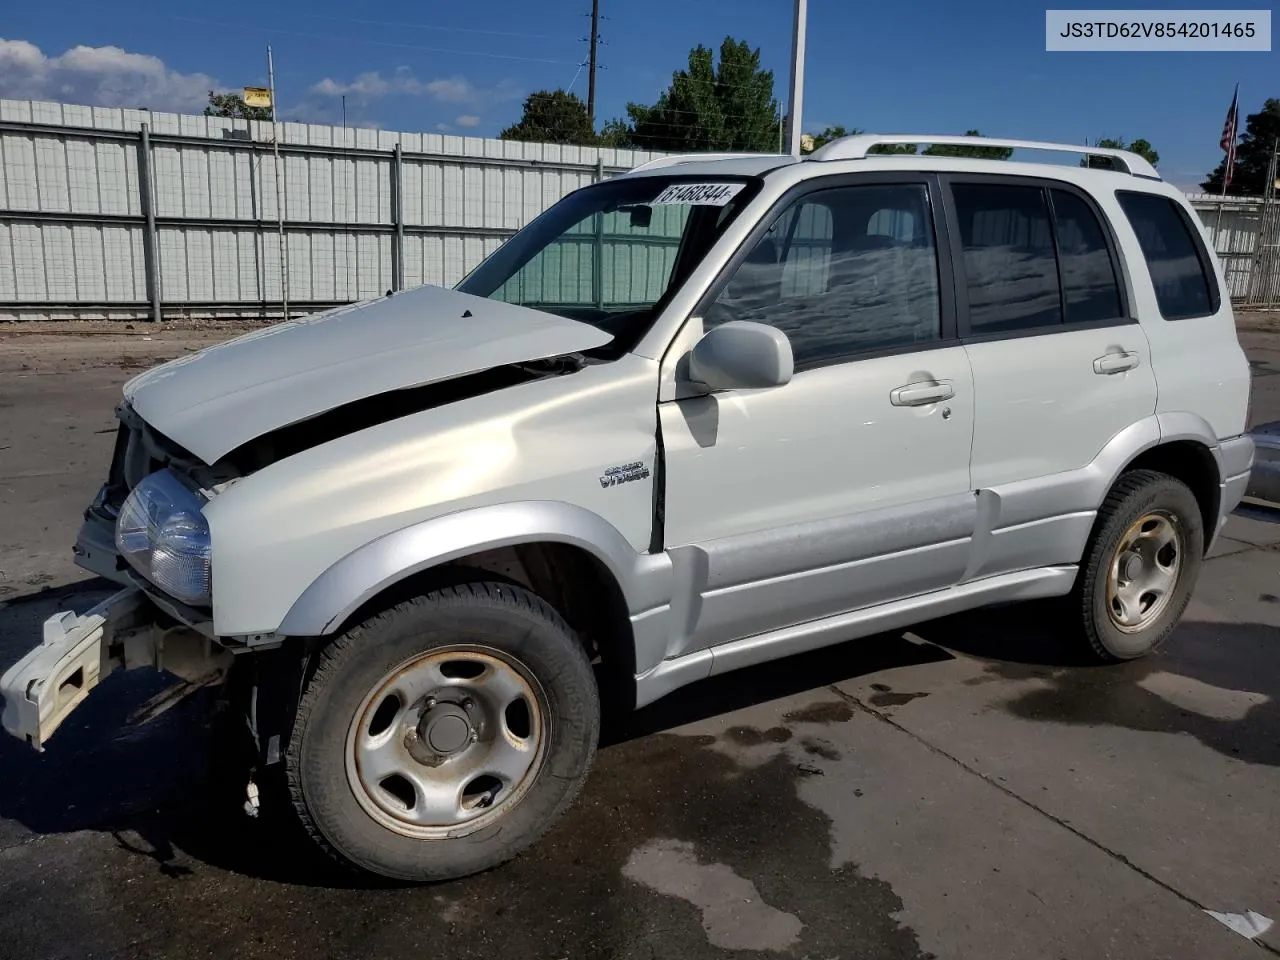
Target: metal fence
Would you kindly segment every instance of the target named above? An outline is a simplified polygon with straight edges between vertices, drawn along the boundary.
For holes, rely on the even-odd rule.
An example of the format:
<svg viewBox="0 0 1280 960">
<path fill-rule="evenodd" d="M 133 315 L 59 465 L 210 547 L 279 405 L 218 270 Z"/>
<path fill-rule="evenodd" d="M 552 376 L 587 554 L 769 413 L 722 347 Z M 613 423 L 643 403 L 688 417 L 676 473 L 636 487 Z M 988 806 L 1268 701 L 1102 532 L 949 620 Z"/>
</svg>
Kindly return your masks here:
<svg viewBox="0 0 1280 960">
<path fill-rule="evenodd" d="M 574 188 L 627 170 L 656 155 L 651 153 L 292 123 L 278 123 L 283 174 L 277 194 L 271 123 L 0 99 L 0 319 L 142 318 L 280 316 L 285 299 L 296 314 L 424 283 L 452 285 L 518 228 Z M 285 247 L 279 248 L 280 193 Z"/>
<path fill-rule="evenodd" d="M 1232 299 L 1242 305 L 1271 310 L 1280 305 L 1280 204 L 1275 196 L 1261 197 L 1226 197 L 1194 193 L 1189 199 L 1205 226 L 1222 265 Z"/>
<path fill-rule="evenodd" d="M 568 192 L 656 157 L 652 153 L 293 123 L 278 123 L 282 175 L 278 188 L 271 123 L 31 101 L 0 100 L 0 319 L 280 317 L 286 299 L 293 313 L 308 312 L 424 283 L 452 286 L 505 238 Z M 1233 300 L 1262 307 L 1280 307 L 1280 202 L 1275 197 L 1247 198 L 1191 197 L 1222 261 Z M 610 232 L 609 265 L 625 261 L 626 271 L 609 269 L 610 284 L 623 274 L 628 288 L 604 291 L 612 300 L 643 300 L 674 254 L 674 245 Z M 548 257 L 555 283 L 591 287 L 583 249 L 557 252 L 574 270 Z M 521 282 L 545 285 L 553 279 L 530 272 Z M 278 240 L 282 206 L 284 245 Z M 594 237 L 583 232 L 584 249 Z"/>
</svg>

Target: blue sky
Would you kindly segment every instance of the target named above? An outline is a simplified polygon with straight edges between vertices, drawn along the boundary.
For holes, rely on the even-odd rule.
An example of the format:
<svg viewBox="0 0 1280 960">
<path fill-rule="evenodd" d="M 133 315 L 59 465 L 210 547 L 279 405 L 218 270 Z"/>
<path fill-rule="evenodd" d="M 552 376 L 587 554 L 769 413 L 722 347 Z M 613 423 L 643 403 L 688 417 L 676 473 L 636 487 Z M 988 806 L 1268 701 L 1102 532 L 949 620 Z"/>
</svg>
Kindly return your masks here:
<svg viewBox="0 0 1280 960">
<path fill-rule="evenodd" d="M 585 56 L 590 0 L 488 0 L 483 4 L 392 1 L 357 6 L 348 0 L 194 3 L 172 0 L 42 0 L 8 6 L 0 28 L 0 95 L 197 112 L 209 85 L 228 88 L 265 83 L 265 45 L 273 44 L 281 110 L 294 118 L 338 122 L 345 93 L 348 123 L 492 136 L 518 116 L 522 97 L 531 90 L 570 85 L 585 98 L 586 76 L 577 66 Z M 837 123 L 885 132 L 959 132 L 975 127 L 987 134 L 1075 142 L 1106 136 L 1146 137 L 1157 147 L 1166 179 L 1191 187 L 1222 157 L 1217 143 L 1234 83 L 1240 82 L 1242 118 L 1280 90 L 1278 53 L 1047 54 L 1044 48 L 1044 5 L 1008 0 L 896 0 L 890 3 L 810 0 L 805 129 Z M 792 0 L 604 0 L 598 118 L 621 115 L 627 100 L 651 102 L 698 42 L 716 47 L 727 33 L 762 48 L 765 65 L 775 71 L 779 96 L 785 96 Z"/>
</svg>

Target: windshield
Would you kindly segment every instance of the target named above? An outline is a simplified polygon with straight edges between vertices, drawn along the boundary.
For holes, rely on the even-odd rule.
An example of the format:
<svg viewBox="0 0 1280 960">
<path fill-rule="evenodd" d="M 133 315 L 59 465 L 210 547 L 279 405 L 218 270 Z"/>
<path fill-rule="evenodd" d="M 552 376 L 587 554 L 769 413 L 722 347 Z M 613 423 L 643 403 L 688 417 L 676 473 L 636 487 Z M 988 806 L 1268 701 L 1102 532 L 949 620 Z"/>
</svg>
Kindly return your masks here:
<svg viewBox="0 0 1280 960">
<path fill-rule="evenodd" d="M 577 191 L 563 198 L 498 249 L 457 286 L 459 291 L 541 310 L 594 325 L 629 347 L 646 330 L 658 310 L 695 267 L 759 186 L 744 179 L 655 176 L 613 179 Z"/>
</svg>

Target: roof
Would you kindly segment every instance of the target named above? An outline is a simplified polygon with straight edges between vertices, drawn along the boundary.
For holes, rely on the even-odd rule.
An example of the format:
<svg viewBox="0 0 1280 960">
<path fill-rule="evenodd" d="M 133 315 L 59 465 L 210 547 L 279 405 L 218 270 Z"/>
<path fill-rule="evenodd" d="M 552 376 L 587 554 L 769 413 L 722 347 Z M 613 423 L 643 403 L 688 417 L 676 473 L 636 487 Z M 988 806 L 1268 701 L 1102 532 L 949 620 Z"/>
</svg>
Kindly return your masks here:
<svg viewBox="0 0 1280 960">
<path fill-rule="evenodd" d="M 799 163 L 799 159 L 791 155 L 779 154 L 725 154 L 710 153 L 706 154 L 688 154 L 664 156 L 640 165 L 623 175 L 628 177 L 685 175 L 689 174 L 715 176 L 759 176 L 778 167 Z"/>
<path fill-rule="evenodd" d="M 919 134 L 882 135 L 862 134 L 834 140 L 802 159 L 784 154 L 715 153 L 672 155 L 658 158 L 629 171 L 625 176 L 669 176 L 674 174 L 704 176 L 759 176 L 774 170 L 799 164 L 840 164 L 845 169 L 883 170 L 907 165 L 916 170 L 956 170 L 975 171 L 985 169 L 1012 172 L 1011 166 L 1031 167 L 1030 173 L 1046 173 L 1045 168 L 1071 169 L 1074 174 L 1133 177 L 1149 181 L 1161 181 L 1158 171 L 1144 158 L 1132 152 L 1107 148 L 1046 142 L 962 136 Z M 1115 169 L 1082 168 L 1074 164 L 995 160 L 915 154 L 882 154 L 870 152 L 874 146 L 886 144 L 952 145 L 1016 150 L 1022 152 L 1047 152 L 1110 157 L 1115 163 Z M 820 174 L 816 167 L 809 170 L 812 176 Z M 800 170 L 793 170 L 792 175 L 805 176 Z"/>
</svg>

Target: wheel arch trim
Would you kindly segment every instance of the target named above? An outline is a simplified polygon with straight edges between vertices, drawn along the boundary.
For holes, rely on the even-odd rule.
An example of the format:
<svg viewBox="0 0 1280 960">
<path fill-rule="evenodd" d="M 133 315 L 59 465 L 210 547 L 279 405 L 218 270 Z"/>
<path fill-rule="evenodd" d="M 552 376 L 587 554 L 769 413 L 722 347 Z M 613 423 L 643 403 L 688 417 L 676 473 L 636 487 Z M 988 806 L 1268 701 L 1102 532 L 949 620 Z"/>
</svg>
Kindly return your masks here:
<svg viewBox="0 0 1280 960">
<path fill-rule="evenodd" d="M 1198 442 L 1207 449 L 1218 468 L 1220 481 L 1225 481 L 1242 458 L 1229 442 L 1225 443 L 1216 438 L 1209 424 L 1196 414 L 1179 412 L 1153 415 L 1132 423 L 1111 438 L 1090 463 L 1081 468 L 1054 475 L 998 484 L 982 492 L 995 498 L 995 507 L 986 513 L 988 529 L 999 530 L 1077 511 L 1097 511 L 1118 479 L 1141 456 L 1162 446 L 1180 441 Z M 1251 448 L 1243 459 L 1251 459 Z"/>
<path fill-rule="evenodd" d="M 372 598 L 410 576 L 484 550 L 540 542 L 553 542 L 579 547 L 600 561 L 617 582 L 632 616 L 666 603 L 671 595 L 671 564 L 666 555 L 639 553 L 614 526 L 599 515 L 580 507 L 560 501 L 518 501 L 460 511 L 425 521 L 382 536 L 352 551 L 320 574 L 293 603 L 276 633 L 286 636 L 318 636 L 331 634 L 353 613 Z"/>
</svg>

